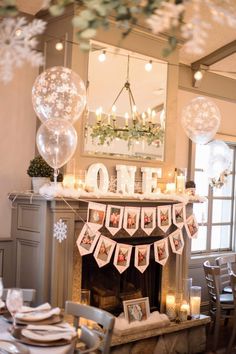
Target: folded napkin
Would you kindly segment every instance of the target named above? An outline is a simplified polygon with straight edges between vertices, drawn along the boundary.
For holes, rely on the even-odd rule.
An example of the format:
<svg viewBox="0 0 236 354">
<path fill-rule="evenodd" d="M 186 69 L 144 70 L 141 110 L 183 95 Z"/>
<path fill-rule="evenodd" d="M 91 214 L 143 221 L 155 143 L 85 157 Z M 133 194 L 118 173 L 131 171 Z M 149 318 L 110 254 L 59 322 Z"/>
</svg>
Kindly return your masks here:
<svg viewBox="0 0 236 354">
<path fill-rule="evenodd" d="M 29 325 L 24 329 L 21 330 L 22 335 L 32 340 L 45 342 L 61 340 L 61 339 L 70 340 L 77 335 L 75 328 L 67 323 L 63 323 L 59 325 Z"/>
<path fill-rule="evenodd" d="M 34 308 L 24 306 L 20 309 L 22 310 L 16 314 L 16 318 L 20 320 L 29 321 L 40 321 L 49 318 L 54 315 L 59 315 L 60 313 L 60 308 L 56 307 L 57 308 L 51 308 L 51 306 L 47 303 Z"/>
</svg>

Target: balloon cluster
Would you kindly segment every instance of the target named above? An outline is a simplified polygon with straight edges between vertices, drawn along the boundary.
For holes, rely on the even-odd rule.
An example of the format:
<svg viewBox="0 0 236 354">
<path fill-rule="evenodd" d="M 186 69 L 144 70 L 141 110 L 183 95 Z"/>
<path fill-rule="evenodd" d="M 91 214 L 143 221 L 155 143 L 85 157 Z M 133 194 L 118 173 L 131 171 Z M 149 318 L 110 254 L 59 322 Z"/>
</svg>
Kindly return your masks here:
<svg viewBox="0 0 236 354">
<path fill-rule="evenodd" d="M 39 152 L 45 160 L 55 171 L 54 178 L 56 179 L 58 169 L 68 162 L 74 154 L 77 144 L 77 134 L 72 124 L 78 120 L 84 110 L 86 103 L 86 88 L 81 78 L 74 72 L 68 68 L 58 66 L 48 69 L 38 76 L 33 86 L 32 93 L 32 101 L 35 112 L 43 124 L 40 127 L 37 132 L 36 141 Z"/>
<path fill-rule="evenodd" d="M 232 157 L 232 153 L 230 149 L 227 144 L 222 141 L 218 140 L 213 140 L 213 141 L 207 144 L 207 157 L 206 161 L 207 161 L 205 168 L 205 171 L 208 177 L 213 180 L 217 180 L 221 178 L 221 177 L 224 172 L 229 170 L 231 163 Z"/>
</svg>

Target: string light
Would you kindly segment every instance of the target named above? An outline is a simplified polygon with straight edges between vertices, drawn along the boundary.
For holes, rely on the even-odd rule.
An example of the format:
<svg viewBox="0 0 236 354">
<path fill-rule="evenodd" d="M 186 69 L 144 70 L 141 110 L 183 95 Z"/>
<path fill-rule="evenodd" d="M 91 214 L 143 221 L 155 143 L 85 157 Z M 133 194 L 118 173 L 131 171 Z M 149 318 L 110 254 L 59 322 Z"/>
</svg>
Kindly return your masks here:
<svg viewBox="0 0 236 354">
<path fill-rule="evenodd" d="M 103 49 L 102 53 L 99 54 L 98 59 L 100 62 L 104 62 L 106 59 L 106 51 L 104 50 Z"/>
<path fill-rule="evenodd" d="M 194 74 L 194 79 L 198 81 L 200 81 L 203 77 L 203 73 L 199 70 L 197 70 Z"/>
<path fill-rule="evenodd" d="M 145 64 L 145 69 L 148 73 L 149 72 L 152 70 L 153 65 L 152 64 L 152 60 L 149 60 L 149 62 Z"/>
<path fill-rule="evenodd" d="M 62 41 L 58 41 L 55 46 L 55 49 L 58 51 L 62 51 L 64 47 L 64 46 Z"/>
</svg>

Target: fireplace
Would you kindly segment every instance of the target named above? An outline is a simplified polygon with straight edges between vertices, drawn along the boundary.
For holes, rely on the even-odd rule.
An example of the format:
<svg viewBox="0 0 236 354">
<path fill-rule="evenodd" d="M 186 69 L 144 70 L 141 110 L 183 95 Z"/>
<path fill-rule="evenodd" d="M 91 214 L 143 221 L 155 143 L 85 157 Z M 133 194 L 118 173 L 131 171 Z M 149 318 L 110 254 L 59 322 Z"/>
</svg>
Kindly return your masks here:
<svg viewBox="0 0 236 354">
<path fill-rule="evenodd" d="M 149 299 L 151 311 L 160 310 L 161 292 L 161 285 L 162 269 L 161 265 L 156 262 L 155 263 L 153 246 L 151 247 L 150 254 L 150 263 L 146 270 L 142 274 L 134 265 L 134 250 L 133 248 L 129 268 L 120 274 L 113 264 L 113 257 L 110 262 L 110 263 L 100 269 L 92 255 L 84 256 L 82 260 L 82 288 L 90 289 L 91 293 L 91 305 L 97 306 L 111 312 L 116 315 L 121 314 L 123 306 L 122 301 L 143 297 L 148 297 Z M 134 245 L 149 244 L 161 238 L 157 236 L 151 237 L 144 237 L 134 238 L 129 237 L 129 239 L 113 238 L 114 240 Z"/>
</svg>

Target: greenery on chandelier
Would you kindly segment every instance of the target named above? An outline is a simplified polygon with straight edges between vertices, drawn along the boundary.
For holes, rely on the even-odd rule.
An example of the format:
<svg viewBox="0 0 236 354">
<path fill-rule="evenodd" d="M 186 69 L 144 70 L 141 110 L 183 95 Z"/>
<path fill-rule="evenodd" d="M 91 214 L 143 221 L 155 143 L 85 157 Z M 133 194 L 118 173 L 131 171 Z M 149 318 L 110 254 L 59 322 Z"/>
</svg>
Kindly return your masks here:
<svg viewBox="0 0 236 354">
<path fill-rule="evenodd" d="M 137 123 L 131 127 L 122 129 L 118 128 L 115 128 L 110 125 L 100 123 L 95 125 L 91 126 L 91 131 L 92 129 L 91 135 L 92 139 L 98 138 L 98 144 L 101 145 L 107 144 L 108 145 L 115 139 L 120 139 L 128 142 L 129 148 L 132 144 L 132 143 L 145 141 L 148 145 L 152 144 L 158 146 L 163 142 L 165 131 L 158 125 L 154 127 L 143 127 L 141 123 Z"/>
<path fill-rule="evenodd" d="M 102 28 L 106 30 L 110 27 L 109 17 L 113 18 L 122 32 L 122 38 L 126 37 L 130 32 L 134 25 L 138 24 L 139 20 L 143 18 L 148 18 L 156 12 L 161 7 L 163 3 L 168 3 L 181 4 L 184 0 L 165 1 L 167 0 L 54 0 L 41 0 L 49 9 L 50 13 L 54 16 L 58 16 L 62 15 L 68 5 L 74 4 L 78 6 L 78 9 L 81 9 L 73 19 L 73 24 L 76 29 L 77 27 L 77 36 L 81 49 L 86 50 L 90 50 L 89 40 L 95 37 L 98 29 Z M 18 11 L 16 0 L 0 0 L 0 16 L 13 16 L 17 15 Z M 172 35 L 169 36 L 169 47 L 165 50 L 164 55 L 170 54 L 175 48 L 178 42 L 175 35 L 176 28 L 171 29 Z M 182 17 L 180 13 L 179 20 L 180 22 Z"/>
</svg>

